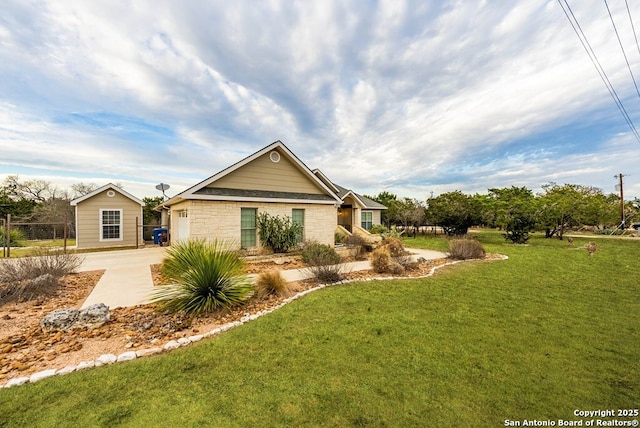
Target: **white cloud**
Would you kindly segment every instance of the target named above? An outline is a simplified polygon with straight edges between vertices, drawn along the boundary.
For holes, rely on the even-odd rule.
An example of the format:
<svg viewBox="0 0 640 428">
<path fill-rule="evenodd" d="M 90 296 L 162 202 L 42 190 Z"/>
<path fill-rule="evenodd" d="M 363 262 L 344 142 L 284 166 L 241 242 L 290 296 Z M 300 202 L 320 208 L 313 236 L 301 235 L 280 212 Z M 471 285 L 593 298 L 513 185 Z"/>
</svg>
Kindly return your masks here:
<svg viewBox="0 0 640 428">
<path fill-rule="evenodd" d="M 614 168 L 635 168 L 633 161 L 613 161 L 636 151 L 626 126 L 556 1 L 478 2 L 358 1 L 353 2 L 217 1 L 204 5 L 199 2 L 73 2 L 7 3 L 0 27 L 0 172 L 25 167 L 88 176 L 97 168 L 132 182 L 197 182 L 279 138 L 311 167 L 318 167 L 340 183 L 371 194 L 386 188 L 407 196 L 447 190 L 482 191 L 489 187 L 518 184 L 536 187 L 550 180 L 593 180 L 589 184 L 607 183 Z M 638 101 L 603 3 L 593 0 L 571 4 L 609 76 L 640 126 Z M 640 65 L 625 8 L 611 7 L 634 70 Z M 631 5 L 634 17 L 640 12 L 639 6 Z M 640 190 L 630 181 L 630 192 Z M 624 147 L 612 142 L 629 140 Z M 573 152 L 567 146 L 582 148 Z"/>
</svg>

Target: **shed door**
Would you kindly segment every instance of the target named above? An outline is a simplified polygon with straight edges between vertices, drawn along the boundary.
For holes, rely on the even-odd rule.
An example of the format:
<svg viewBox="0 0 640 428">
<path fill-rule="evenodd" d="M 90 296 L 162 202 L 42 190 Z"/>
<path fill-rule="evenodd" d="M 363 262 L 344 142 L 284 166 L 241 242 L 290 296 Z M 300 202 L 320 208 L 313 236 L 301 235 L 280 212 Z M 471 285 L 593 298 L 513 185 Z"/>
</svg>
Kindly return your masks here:
<svg viewBox="0 0 640 428">
<path fill-rule="evenodd" d="M 187 240 L 189 237 L 189 230 L 188 215 L 186 210 L 178 211 L 177 228 L 174 234 L 173 240 L 177 242 L 183 240 Z"/>
</svg>

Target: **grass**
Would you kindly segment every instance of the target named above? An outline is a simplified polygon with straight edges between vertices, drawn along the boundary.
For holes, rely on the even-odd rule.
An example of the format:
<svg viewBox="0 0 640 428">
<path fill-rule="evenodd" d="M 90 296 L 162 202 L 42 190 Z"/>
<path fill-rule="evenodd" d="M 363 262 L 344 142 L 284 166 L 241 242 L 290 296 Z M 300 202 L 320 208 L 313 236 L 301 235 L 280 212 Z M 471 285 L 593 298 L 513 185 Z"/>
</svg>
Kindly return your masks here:
<svg viewBox="0 0 640 428">
<path fill-rule="evenodd" d="M 573 409 L 637 408 L 640 391 L 640 268 L 640 240 L 598 240 L 599 248 L 591 259 L 581 247 L 589 240 L 576 238 L 571 249 L 566 242 L 532 237 L 528 246 L 508 245 L 498 233 L 482 233 L 478 236 L 488 252 L 508 254 L 507 261 L 469 262 L 450 266 L 428 279 L 372 282 L 331 287 L 311 294 L 274 313 L 209 340 L 164 355 L 49 379 L 37 383 L 0 391 L 0 426 L 344 426 L 504 426 L 505 419 L 573 419 Z M 440 249 L 441 242 L 428 241 L 426 248 Z"/>
</svg>

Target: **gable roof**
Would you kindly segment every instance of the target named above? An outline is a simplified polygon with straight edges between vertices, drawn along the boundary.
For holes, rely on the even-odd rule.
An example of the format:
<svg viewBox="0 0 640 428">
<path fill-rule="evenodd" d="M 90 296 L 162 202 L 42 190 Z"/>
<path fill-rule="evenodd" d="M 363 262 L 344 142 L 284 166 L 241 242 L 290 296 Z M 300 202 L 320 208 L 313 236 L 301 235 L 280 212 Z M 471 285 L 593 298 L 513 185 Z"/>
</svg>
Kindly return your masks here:
<svg viewBox="0 0 640 428">
<path fill-rule="evenodd" d="M 357 193 L 349 189 L 345 188 L 330 181 L 319 169 L 316 169 L 312 172 L 321 179 L 325 183 L 333 188 L 342 201 L 349 196 L 353 197 L 364 209 L 381 210 L 388 209 L 385 205 L 379 203 L 371 199 Z"/>
<path fill-rule="evenodd" d="M 112 190 L 119 193 L 144 207 L 146 205 L 143 201 L 130 194 L 112 183 L 109 183 L 93 191 L 75 199 L 70 202 L 70 206 L 74 206 L 106 190 Z"/>
<path fill-rule="evenodd" d="M 277 202 L 297 202 L 327 204 L 336 204 L 342 202 L 336 193 L 321 180 L 279 140 L 278 140 L 249 156 L 191 187 L 164 202 L 163 206 L 169 206 L 183 200 L 223 200 Z M 302 173 L 304 177 L 322 190 L 322 194 L 308 193 L 284 192 L 269 190 L 241 189 L 220 187 L 208 187 L 214 183 L 220 180 L 275 149 L 277 149 Z"/>
</svg>

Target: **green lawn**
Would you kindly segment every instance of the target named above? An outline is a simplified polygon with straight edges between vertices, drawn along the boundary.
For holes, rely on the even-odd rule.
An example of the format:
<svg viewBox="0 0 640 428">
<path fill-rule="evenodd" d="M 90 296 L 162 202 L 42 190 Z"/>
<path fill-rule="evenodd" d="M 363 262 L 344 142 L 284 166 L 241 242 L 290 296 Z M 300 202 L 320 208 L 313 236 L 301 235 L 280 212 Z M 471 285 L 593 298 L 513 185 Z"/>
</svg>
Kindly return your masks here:
<svg viewBox="0 0 640 428">
<path fill-rule="evenodd" d="M 506 261 L 468 262 L 447 267 L 428 279 L 358 283 L 332 287 L 311 294 L 274 313 L 206 341 L 164 355 L 44 380 L 35 384 L 0 390 L 0 427 L 33 426 L 391 426 L 504 426 L 505 419 L 571 420 L 575 409 L 638 408 L 640 391 L 640 240 L 598 239 L 599 248 L 591 259 L 581 247 L 588 239 L 576 239 L 571 249 L 566 242 L 533 237 L 527 246 L 510 246 L 496 233 L 480 233 L 479 237 L 489 252 L 499 252 L 510 256 Z M 447 248 L 443 241 L 416 239 L 414 244 L 436 249 Z"/>
</svg>

